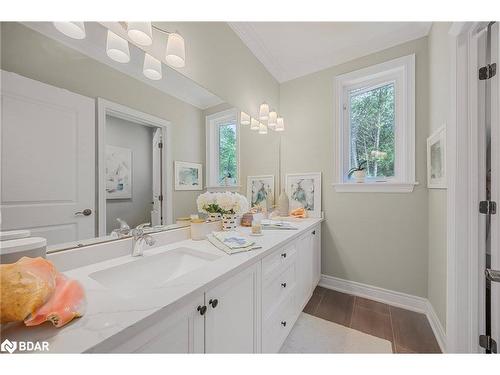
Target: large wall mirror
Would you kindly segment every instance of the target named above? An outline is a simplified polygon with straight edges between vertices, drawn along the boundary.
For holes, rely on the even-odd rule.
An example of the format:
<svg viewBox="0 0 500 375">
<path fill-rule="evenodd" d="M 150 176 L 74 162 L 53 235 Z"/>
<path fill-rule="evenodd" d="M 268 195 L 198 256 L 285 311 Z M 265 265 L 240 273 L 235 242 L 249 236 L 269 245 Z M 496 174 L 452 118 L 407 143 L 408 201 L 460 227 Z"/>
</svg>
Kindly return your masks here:
<svg viewBox="0 0 500 375">
<path fill-rule="evenodd" d="M 162 62 L 160 80 L 145 76 L 145 51 L 129 42 L 129 61 L 125 63 L 114 61 L 106 53 L 106 40 L 109 27 L 104 23 L 86 22 L 86 39 L 70 38 L 62 33 L 51 22 L 1 23 L 2 130 L 1 157 L 1 230 L 29 229 L 32 235 L 47 238 L 49 252 L 116 239 L 127 224 L 131 228 L 149 222 L 152 230 L 167 230 L 176 227 L 176 219 L 196 213 L 196 197 L 207 188 L 236 190 L 246 195 L 246 180 L 248 175 L 274 174 L 278 185 L 279 137 L 273 133 L 263 138 L 239 123 L 240 110 L 231 105 L 231 98 L 223 99 Z M 211 119 L 233 114 L 232 122 L 225 125 L 224 136 L 235 141 L 233 159 L 226 161 L 227 177 L 217 174 L 215 186 L 211 179 L 212 154 L 209 136 Z M 180 184 L 174 165 L 184 169 Z M 113 30 L 118 34 L 120 25 L 115 23 Z"/>
</svg>

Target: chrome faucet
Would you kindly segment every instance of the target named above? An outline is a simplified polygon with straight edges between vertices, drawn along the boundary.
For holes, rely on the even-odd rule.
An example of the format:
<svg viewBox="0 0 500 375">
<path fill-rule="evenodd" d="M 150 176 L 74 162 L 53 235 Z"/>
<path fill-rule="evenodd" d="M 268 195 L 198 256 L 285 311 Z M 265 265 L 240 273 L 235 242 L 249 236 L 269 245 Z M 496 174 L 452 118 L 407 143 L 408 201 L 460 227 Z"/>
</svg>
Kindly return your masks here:
<svg viewBox="0 0 500 375">
<path fill-rule="evenodd" d="M 130 233 L 133 237 L 134 242 L 133 245 L 133 250 L 131 255 L 134 257 L 141 256 L 143 255 L 144 247 L 145 244 L 149 246 L 153 246 L 156 241 L 151 235 L 144 232 L 144 228 L 150 225 L 150 223 L 139 224 L 135 229 L 131 229 Z"/>
<path fill-rule="evenodd" d="M 126 222 L 126 221 L 120 218 L 115 219 L 120 223 L 120 228 L 118 229 L 114 229 L 111 233 L 112 236 L 115 237 L 121 238 L 129 235 L 131 231 L 130 227 Z"/>
</svg>

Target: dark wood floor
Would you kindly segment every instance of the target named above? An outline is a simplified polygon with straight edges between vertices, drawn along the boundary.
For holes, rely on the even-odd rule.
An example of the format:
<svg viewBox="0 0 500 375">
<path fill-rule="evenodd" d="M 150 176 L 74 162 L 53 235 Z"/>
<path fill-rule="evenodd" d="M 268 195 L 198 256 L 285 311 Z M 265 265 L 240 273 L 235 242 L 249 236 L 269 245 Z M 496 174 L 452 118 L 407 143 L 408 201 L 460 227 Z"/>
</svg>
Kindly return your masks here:
<svg viewBox="0 0 500 375">
<path fill-rule="evenodd" d="M 392 343 L 393 353 L 441 353 L 440 349 L 426 316 L 422 314 L 391 306 L 378 302 L 335 291 L 318 286 L 304 309 L 304 312 L 329 321 L 346 326 L 359 331 L 388 340 Z"/>
</svg>

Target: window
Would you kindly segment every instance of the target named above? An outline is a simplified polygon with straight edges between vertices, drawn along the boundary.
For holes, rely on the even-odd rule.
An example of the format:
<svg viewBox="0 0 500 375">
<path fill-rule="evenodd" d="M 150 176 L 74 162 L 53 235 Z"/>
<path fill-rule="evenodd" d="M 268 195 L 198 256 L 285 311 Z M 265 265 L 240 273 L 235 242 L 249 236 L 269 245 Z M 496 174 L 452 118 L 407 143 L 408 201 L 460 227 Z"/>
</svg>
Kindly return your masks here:
<svg viewBox="0 0 500 375">
<path fill-rule="evenodd" d="M 213 114 L 206 117 L 207 151 L 207 188 L 228 187 L 238 187 L 239 183 L 239 127 L 237 111 L 234 109 L 229 110 Z"/>
<path fill-rule="evenodd" d="M 337 191 L 411 192 L 415 184 L 414 137 L 414 54 L 336 77 L 339 133 L 338 182 L 334 184 Z M 349 172 L 358 167 L 364 167 L 366 176 L 363 183 L 358 183 Z"/>
</svg>

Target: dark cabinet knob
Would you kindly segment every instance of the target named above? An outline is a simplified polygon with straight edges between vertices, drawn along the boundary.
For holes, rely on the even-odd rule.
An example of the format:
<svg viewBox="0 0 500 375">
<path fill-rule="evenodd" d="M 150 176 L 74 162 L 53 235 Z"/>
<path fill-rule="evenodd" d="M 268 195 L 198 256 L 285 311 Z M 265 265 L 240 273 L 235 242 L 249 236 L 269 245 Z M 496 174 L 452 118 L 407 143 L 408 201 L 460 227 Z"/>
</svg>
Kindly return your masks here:
<svg viewBox="0 0 500 375">
<path fill-rule="evenodd" d="M 316 233 L 315 229 L 312 233 L 314 236 Z"/>
<path fill-rule="evenodd" d="M 287 322 L 285 321 L 281 321 L 281 325 L 284 327 L 286 327 Z"/>
<path fill-rule="evenodd" d="M 210 299 L 209 304 L 210 306 L 211 304 L 212 308 L 215 308 L 218 304 L 218 299 Z"/>
<path fill-rule="evenodd" d="M 287 284 L 286 282 L 282 283 L 281 282 L 281 286 L 284 288 L 286 288 Z"/>
<path fill-rule="evenodd" d="M 287 254 L 286 253 L 282 253 L 281 256 L 281 257 L 286 258 Z"/>
<path fill-rule="evenodd" d="M 75 216 L 88 216 L 92 214 L 92 210 L 88 208 L 85 209 L 74 213 Z"/>
<path fill-rule="evenodd" d="M 206 313 L 207 307 L 205 306 L 201 306 L 201 305 L 197 307 L 197 311 L 201 314 L 199 315 L 204 315 Z"/>
</svg>

